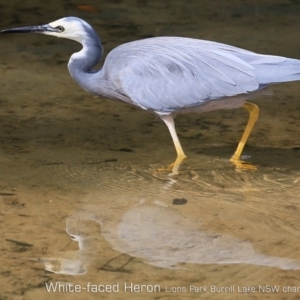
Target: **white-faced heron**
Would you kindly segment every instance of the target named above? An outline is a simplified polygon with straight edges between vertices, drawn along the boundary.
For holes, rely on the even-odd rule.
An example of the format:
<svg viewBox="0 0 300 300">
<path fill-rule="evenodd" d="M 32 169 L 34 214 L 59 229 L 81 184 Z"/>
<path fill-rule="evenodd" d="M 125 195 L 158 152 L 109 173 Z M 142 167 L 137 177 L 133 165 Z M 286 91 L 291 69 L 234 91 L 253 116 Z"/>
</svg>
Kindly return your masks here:
<svg viewBox="0 0 300 300">
<path fill-rule="evenodd" d="M 3 33 L 21 33 L 34 32 L 74 40 L 82 44 L 83 48 L 78 52 L 72 55 L 68 64 L 69 71 L 73 79 L 83 88 L 97 95 L 126 102 L 155 113 L 165 122 L 171 134 L 177 153 L 177 158 L 172 167 L 175 171 L 186 156 L 182 148 L 176 132 L 173 118 L 178 112 L 199 111 L 208 111 L 233 108 L 243 106 L 249 113 L 249 120 L 238 146 L 231 159 L 238 167 L 243 165 L 240 156 L 259 113 L 258 107 L 254 104 L 247 102 L 247 99 L 270 84 L 291 81 L 300 80 L 300 60 L 276 56 L 258 54 L 253 52 L 224 44 L 203 40 L 178 37 L 156 37 L 144 39 L 123 44 L 112 50 L 106 58 L 102 68 L 94 71 L 93 67 L 100 61 L 103 51 L 101 42 L 95 30 L 85 21 L 76 17 L 66 17 L 45 25 L 24 27 L 2 30 Z"/>
</svg>

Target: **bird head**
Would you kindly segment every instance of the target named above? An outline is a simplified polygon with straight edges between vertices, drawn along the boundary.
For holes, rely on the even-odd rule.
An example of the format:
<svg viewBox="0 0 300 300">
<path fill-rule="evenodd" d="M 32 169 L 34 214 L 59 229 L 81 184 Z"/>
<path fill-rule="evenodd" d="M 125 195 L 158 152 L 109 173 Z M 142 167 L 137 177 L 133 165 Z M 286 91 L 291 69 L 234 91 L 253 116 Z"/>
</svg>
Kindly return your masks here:
<svg viewBox="0 0 300 300">
<path fill-rule="evenodd" d="M 2 30 L 1 33 L 32 33 L 30 32 L 38 33 L 55 36 L 60 38 L 64 38 L 74 40 L 81 43 L 89 36 L 95 33 L 93 29 L 88 23 L 81 19 L 76 17 L 65 17 L 45 25 L 31 26 L 15 28 Z"/>
</svg>

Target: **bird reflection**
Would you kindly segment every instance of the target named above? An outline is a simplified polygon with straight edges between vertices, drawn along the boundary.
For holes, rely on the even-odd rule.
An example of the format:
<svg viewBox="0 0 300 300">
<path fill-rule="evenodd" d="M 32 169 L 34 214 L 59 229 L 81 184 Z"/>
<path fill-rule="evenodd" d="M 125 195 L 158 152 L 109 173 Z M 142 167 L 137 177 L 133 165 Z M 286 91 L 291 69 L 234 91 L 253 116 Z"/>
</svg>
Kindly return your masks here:
<svg viewBox="0 0 300 300">
<path fill-rule="evenodd" d="M 94 261 L 101 251 L 103 243 L 103 238 L 116 250 L 130 257 L 124 266 L 133 258 L 141 258 L 145 263 L 162 268 L 180 268 L 182 263 L 201 264 L 248 264 L 272 267 L 289 270 L 300 269 L 300 261 L 292 259 L 270 256 L 256 252 L 250 242 L 241 240 L 226 234 L 219 234 L 202 228 L 199 223 L 183 216 L 174 209 L 158 201 L 151 203 L 142 202 L 126 210 L 110 214 L 99 205 L 83 205 L 73 211 L 66 220 L 66 230 L 73 240 L 78 242 L 79 250 L 62 253 L 51 258 L 43 258 L 39 260 L 45 264 L 46 270 L 59 274 L 80 275 L 87 273 L 87 266 Z M 89 226 L 90 222 L 99 223 L 101 230 L 95 226 Z M 122 266 L 117 270 L 121 271 Z M 107 268 L 107 262 L 104 267 Z"/>
</svg>

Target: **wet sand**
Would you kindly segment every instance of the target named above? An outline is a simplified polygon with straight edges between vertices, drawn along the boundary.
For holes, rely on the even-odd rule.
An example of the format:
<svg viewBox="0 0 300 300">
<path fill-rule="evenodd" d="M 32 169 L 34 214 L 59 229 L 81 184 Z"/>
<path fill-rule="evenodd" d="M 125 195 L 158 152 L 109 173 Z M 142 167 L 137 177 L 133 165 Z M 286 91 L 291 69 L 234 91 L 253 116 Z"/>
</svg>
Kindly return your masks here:
<svg viewBox="0 0 300 300">
<path fill-rule="evenodd" d="M 300 143 L 299 133 L 300 119 L 299 82 L 273 86 L 273 96 L 261 96 L 253 100 L 260 108 L 260 116 L 244 151 L 250 162 L 258 167 L 257 171 L 237 172 L 228 160 L 234 151 L 248 117 L 243 109 L 177 116 L 176 121 L 177 131 L 188 157 L 177 176 L 168 176 L 168 171 L 160 171 L 174 160 L 175 152 L 167 128 L 156 116 L 125 104 L 99 98 L 84 91 L 70 79 L 66 65 L 70 55 L 80 49 L 80 45 L 70 41 L 32 34 L 1 36 L 0 151 L 0 216 L 1 228 L 0 299 L 96 299 L 100 296 L 104 299 L 138 299 L 142 298 L 177 299 L 192 298 L 213 299 L 297 299 L 300 292 L 287 288 L 299 285 L 300 245 L 299 241 Z M 93 11 L 83 11 L 80 2 L 52 2 L 50 6 L 36 2 L 24 3 L 13 1 L 1 6 L 1 28 L 45 23 L 64 16 L 75 15 L 90 22 L 100 34 L 106 53 L 121 43 L 150 36 L 185 36 L 218 41 L 258 52 L 299 58 L 299 20 L 300 4 L 295 1 L 249 1 L 226 3 L 218 1 L 131 1 L 89 1 Z M 96 285 L 119 285 L 119 292 L 47 292 L 45 283 L 77 284 L 85 289 L 88 283 Z M 160 291 L 124 292 L 124 284 L 132 283 L 138 285 L 159 286 Z M 279 292 L 262 292 L 265 285 L 280 285 Z M 211 286 L 221 288 L 220 292 L 210 291 Z"/>
</svg>

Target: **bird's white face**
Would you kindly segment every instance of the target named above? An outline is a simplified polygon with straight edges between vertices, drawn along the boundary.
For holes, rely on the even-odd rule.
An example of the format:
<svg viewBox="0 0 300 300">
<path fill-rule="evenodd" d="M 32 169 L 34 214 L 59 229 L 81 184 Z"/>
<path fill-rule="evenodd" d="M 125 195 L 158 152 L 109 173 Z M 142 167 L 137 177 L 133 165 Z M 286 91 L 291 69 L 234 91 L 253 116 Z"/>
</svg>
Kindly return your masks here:
<svg viewBox="0 0 300 300">
<path fill-rule="evenodd" d="M 91 28 L 89 24 L 82 20 L 77 18 L 63 18 L 58 20 L 57 20 L 48 24 L 51 28 L 55 29 L 55 31 L 45 31 L 40 33 L 44 33 L 43 34 L 55 36 L 61 38 L 65 38 L 73 40 L 80 42 L 87 36 L 87 33 L 85 28 Z"/>
</svg>

